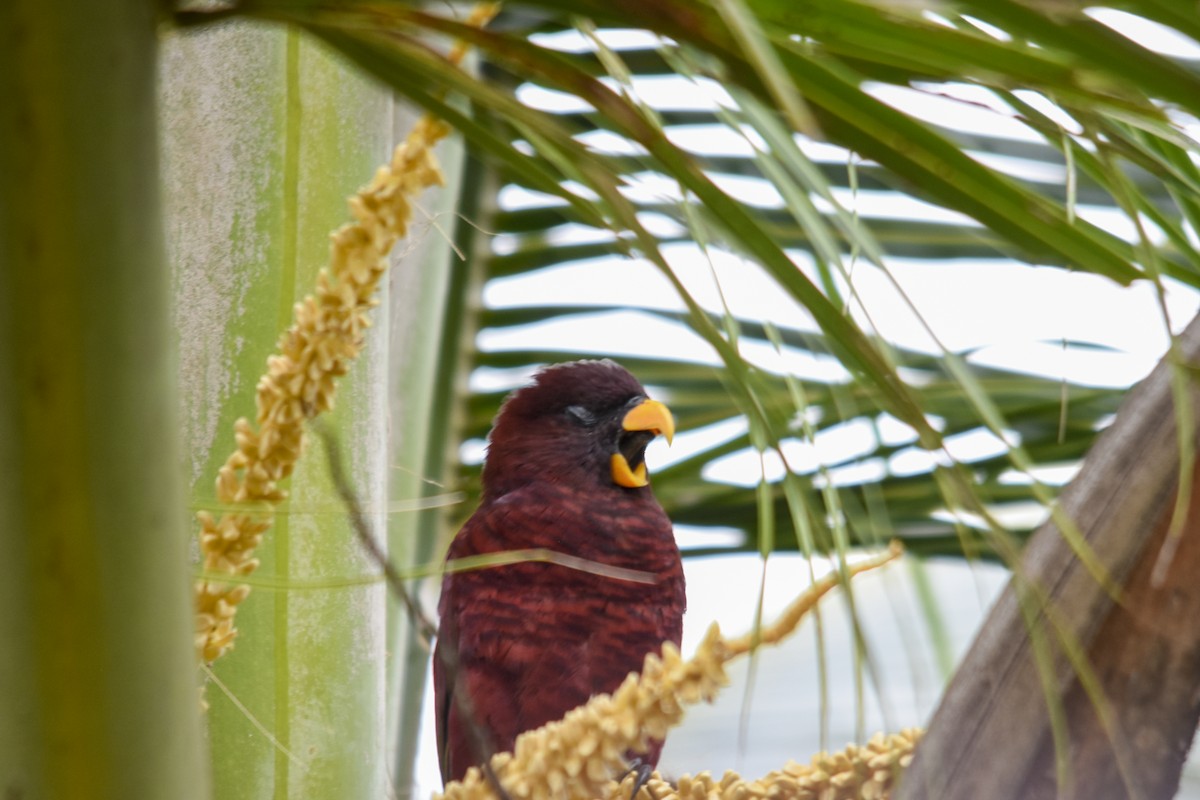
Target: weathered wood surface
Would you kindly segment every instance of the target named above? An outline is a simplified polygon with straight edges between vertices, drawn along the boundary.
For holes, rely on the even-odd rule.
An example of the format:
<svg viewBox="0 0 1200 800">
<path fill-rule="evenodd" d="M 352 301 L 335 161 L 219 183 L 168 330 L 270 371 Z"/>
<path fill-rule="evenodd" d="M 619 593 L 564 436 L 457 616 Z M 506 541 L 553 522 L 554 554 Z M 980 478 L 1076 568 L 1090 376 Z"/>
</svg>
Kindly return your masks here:
<svg viewBox="0 0 1200 800">
<path fill-rule="evenodd" d="M 1111 427 L 1097 441 L 1078 476 L 1064 492 L 1060 502 L 1108 573 L 1122 586 L 1120 604 L 1092 576 L 1053 523 L 1044 524 L 1027 546 L 1018 571 L 1023 578 L 1014 578 L 989 615 L 944 696 L 896 800 L 920 798 L 994 800 L 1005 798 L 1142 798 L 1148 800 L 1173 797 L 1200 713 L 1200 480 L 1193 488 L 1194 501 L 1169 570 L 1157 587 L 1150 580 L 1174 509 L 1180 462 L 1170 368 L 1165 361 L 1127 397 Z M 1109 736 L 1060 643 L 1071 637 L 1086 654 L 1104 694 L 1100 709 L 1111 722 Z M 1046 694 L 1048 684 L 1065 718 L 1068 746 L 1057 758 Z M 1188 366 L 1200 365 L 1200 320 L 1195 320 L 1181 336 L 1180 353 Z M 1041 633 L 1051 653 L 1052 674 L 1039 675 L 1031 630 Z M 1200 391 L 1190 391 L 1191 412 L 1200 420 Z M 1041 612 L 1035 593 L 1045 598 L 1052 614 Z M 1035 614 L 1033 629 L 1025 614 Z"/>
</svg>

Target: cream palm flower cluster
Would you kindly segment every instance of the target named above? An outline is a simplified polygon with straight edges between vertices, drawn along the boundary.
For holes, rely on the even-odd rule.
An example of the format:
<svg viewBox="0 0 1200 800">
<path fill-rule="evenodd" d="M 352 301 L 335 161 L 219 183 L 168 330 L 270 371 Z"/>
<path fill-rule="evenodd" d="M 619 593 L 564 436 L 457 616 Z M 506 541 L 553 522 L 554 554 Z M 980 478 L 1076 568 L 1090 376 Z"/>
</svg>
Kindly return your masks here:
<svg viewBox="0 0 1200 800">
<path fill-rule="evenodd" d="M 332 233 L 331 264 L 319 274 L 316 291 L 295 306 L 294 324 L 280 337 L 279 353 L 268 358 L 268 371 L 257 384 L 255 424 L 240 418 L 235 425 L 236 448 L 219 471 L 216 488 L 218 503 L 237 508 L 216 518 L 206 511 L 198 514 L 205 578 L 195 586 L 196 620 L 195 644 L 199 658 L 209 664 L 231 648 L 237 633 L 234 620 L 237 607 L 249 595 L 249 585 L 221 580 L 218 576 L 245 577 L 259 566 L 253 554 L 271 523 L 271 510 L 286 497 L 277 484 L 291 473 L 303 447 L 304 422 L 333 407 L 337 377 L 344 375 L 363 347 L 365 330 L 371 323 L 366 312 L 377 304 L 376 291 L 389 263 L 388 256 L 396 242 L 406 235 L 414 197 L 427 188 L 445 182 L 431 148 L 451 130 L 444 122 L 425 115 L 395 151 L 389 165 L 381 166 L 372 180 L 348 201 L 354 220 Z M 499 9 L 493 3 L 476 6 L 467 22 L 484 25 Z M 458 44 L 448 57 L 459 63 L 466 49 Z"/>
<path fill-rule="evenodd" d="M 802 616 L 843 580 L 840 574 L 831 574 L 815 583 L 788 608 L 776 623 L 739 639 L 725 640 L 714 623 L 690 660 L 683 659 L 674 644 L 666 643 L 661 654 L 647 654 L 641 674 L 631 674 L 614 693 L 597 696 L 559 720 L 519 736 L 512 753 L 501 753 L 490 759 L 491 772 L 510 800 L 625 800 L 633 788 L 612 780 L 626 770 L 625 753 L 646 750 L 651 739 L 661 739 L 682 720 L 685 706 L 712 699 L 728 681 L 724 665 L 759 645 L 776 643 L 794 631 Z M 658 778 L 654 795 L 642 800 L 717 798 L 732 800 L 802 798 L 807 797 L 834 800 L 845 795 L 825 793 L 803 795 L 798 788 L 835 780 L 848 787 L 856 781 L 859 788 L 890 786 L 897 766 L 910 754 L 916 736 L 900 735 L 814 762 L 813 768 L 793 766 L 754 782 L 746 782 L 734 775 L 718 782 L 701 775 L 673 787 Z M 498 796 L 488 775 L 478 768 L 470 768 L 461 781 L 448 783 L 441 800 L 493 800 Z M 883 555 L 848 566 L 846 578 L 883 565 L 902 553 L 896 544 Z"/>
<path fill-rule="evenodd" d="M 692 776 L 683 776 L 674 785 L 655 774 L 641 791 L 636 800 L 882 800 L 890 796 L 900 775 L 910 762 L 922 731 L 914 728 L 890 735 L 877 734 L 864 745 L 850 745 L 835 754 L 821 753 L 813 757 L 809 764 L 790 762 L 781 770 L 773 771 L 758 779 L 747 781 L 733 771 L 728 771 L 718 780 L 707 772 Z M 619 784 L 613 782 L 604 800 L 629 800 L 636 777 L 632 775 Z"/>
</svg>

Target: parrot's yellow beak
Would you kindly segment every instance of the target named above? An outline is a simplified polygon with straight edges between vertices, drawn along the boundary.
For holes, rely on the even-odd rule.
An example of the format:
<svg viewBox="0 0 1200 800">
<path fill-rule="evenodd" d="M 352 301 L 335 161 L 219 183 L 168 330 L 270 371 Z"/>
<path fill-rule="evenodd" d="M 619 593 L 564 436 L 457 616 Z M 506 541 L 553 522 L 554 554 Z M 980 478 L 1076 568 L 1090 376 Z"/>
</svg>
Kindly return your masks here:
<svg viewBox="0 0 1200 800">
<path fill-rule="evenodd" d="M 675 430 L 674 418 L 668 408 L 660 402 L 646 399 L 626 413 L 622 421 L 622 428 L 628 432 L 644 431 L 656 435 L 663 435 L 669 445 L 672 441 Z M 643 458 L 644 442 L 636 454 L 636 467 L 631 467 L 627 455 L 619 449 L 611 458 L 611 469 L 613 481 L 618 485 L 629 488 L 645 487 L 648 483 L 646 467 Z"/>
</svg>

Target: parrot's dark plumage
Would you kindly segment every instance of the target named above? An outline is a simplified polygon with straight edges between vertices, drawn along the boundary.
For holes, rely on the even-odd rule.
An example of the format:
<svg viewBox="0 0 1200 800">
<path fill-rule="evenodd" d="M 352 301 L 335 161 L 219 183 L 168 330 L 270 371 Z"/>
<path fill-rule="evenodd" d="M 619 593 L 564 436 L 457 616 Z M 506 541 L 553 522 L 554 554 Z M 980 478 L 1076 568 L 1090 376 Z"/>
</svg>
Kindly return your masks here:
<svg viewBox="0 0 1200 800">
<path fill-rule="evenodd" d="M 646 484 L 644 448 L 658 434 L 672 436 L 674 423 L 665 406 L 647 398 L 644 389 L 627 370 L 608 360 L 574 362 L 543 369 L 531 384 L 510 395 L 493 424 L 484 471 L 482 504 L 455 537 L 447 557 L 453 559 L 487 553 L 542 548 L 614 567 L 646 573 L 652 582 L 637 582 L 553 563 L 531 561 L 446 574 L 439 605 L 440 630 L 433 663 L 439 758 L 444 780 L 457 779 L 492 753 L 511 749 L 517 734 L 554 720 L 598 693 L 614 691 L 629 673 L 641 670 L 645 655 L 669 641 L 679 644 L 685 603 L 683 572 L 670 521 Z M 653 766 L 662 747 L 659 742 L 640 761 Z"/>
</svg>

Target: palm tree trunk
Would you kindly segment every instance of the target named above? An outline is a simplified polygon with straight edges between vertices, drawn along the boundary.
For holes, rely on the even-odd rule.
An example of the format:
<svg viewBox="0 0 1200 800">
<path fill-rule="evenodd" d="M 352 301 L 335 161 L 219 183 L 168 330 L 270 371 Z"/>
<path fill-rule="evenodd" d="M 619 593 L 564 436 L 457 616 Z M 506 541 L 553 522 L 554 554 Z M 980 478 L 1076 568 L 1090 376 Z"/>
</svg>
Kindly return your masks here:
<svg viewBox="0 0 1200 800">
<path fill-rule="evenodd" d="M 1047 523 L 1028 544 L 1015 579 L 996 604 L 948 689 L 898 793 L 899 800 L 928 797 L 985 800 L 1040 798 L 1172 798 L 1200 716 L 1200 583 L 1200 484 L 1192 484 L 1189 508 L 1169 568 L 1155 575 L 1175 512 L 1176 487 L 1180 484 L 1178 417 L 1171 390 L 1176 357 L 1188 365 L 1200 358 L 1200 323 L 1197 319 L 1181 336 L 1178 354 L 1170 354 L 1127 399 L 1114 422 L 1089 453 L 1082 470 L 1059 501 L 1119 590 L 1119 602 L 1086 566 L 1055 524 Z M 1200 395 L 1193 388 L 1186 394 L 1193 419 L 1200 410 Z"/>
<path fill-rule="evenodd" d="M 237 21 L 180 33 L 166 42 L 162 83 L 169 243 L 174 271 L 175 317 L 184 391 L 183 427 L 189 458 L 192 508 L 219 512 L 213 490 L 217 470 L 234 446 L 233 423 L 255 413 L 255 385 L 281 332 L 291 324 L 294 304 L 313 291 L 318 271 L 329 261 L 329 233 L 350 218 L 345 200 L 387 160 L 396 137 L 391 94 L 298 31 Z M 237 616 L 238 637 L 234 649 L 213 665 L 208 721 L 216 798 L 376 798 L 386 796 L 385 707 L 385 590 L 357 537 L 348 511 L 333 487 L 324 443 L 310 434 L 306 453 L 287 484 L 290 500 L 281 506 L 255 555 L 262 560 Z M 340 382 L 335 409 L 327 422 L 369 527 L 378 538 L 386 532 L 388 315 L 376 313 L 362 356 Z"/>
<path fill-rule="evenodd" d="M 156 130 L 155 65 L 157 55 L 155 5 L 144 0 L 101 0 L 85 3 L 15 0 L 0 4 L 0 387 L 0 658 L 0 787 L 7 798 L 206 797 L 191 628 L 182 486 L 177 466 L 176 385 L 170 357 L 168 283 L 162 241 Z"/>
</svg>

